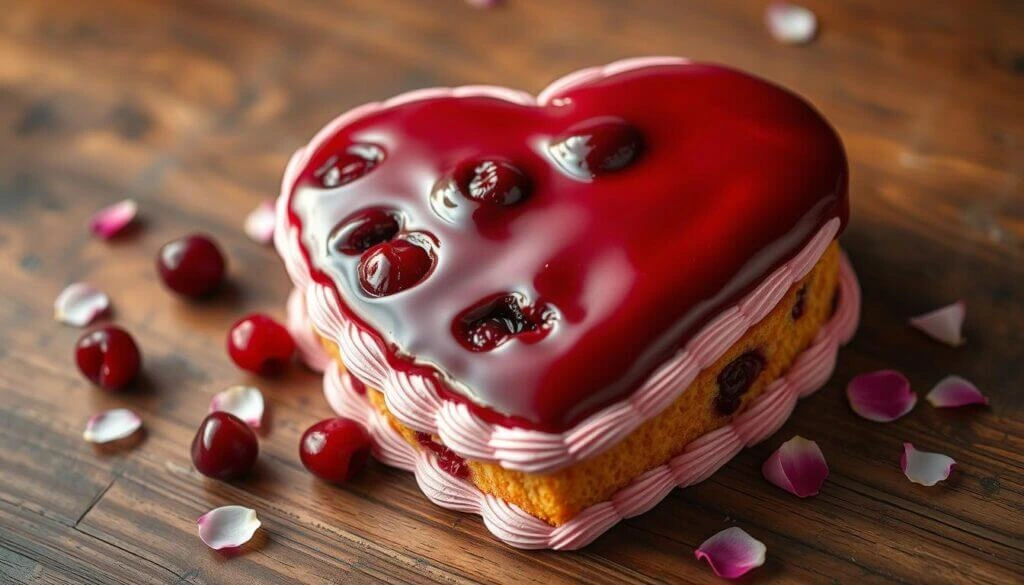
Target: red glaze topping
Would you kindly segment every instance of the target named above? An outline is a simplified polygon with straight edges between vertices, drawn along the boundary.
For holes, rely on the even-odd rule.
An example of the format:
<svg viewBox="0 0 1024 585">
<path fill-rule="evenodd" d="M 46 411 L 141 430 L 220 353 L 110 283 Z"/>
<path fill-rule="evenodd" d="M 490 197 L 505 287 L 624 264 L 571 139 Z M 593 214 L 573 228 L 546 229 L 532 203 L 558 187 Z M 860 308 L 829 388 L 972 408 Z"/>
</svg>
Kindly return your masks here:
<svg viewBox="0 0 1024 585">
<path fill-rule="evenodd" d="M 373 111 L 337 130 L 317 148 L 292 187 L 291 220 L 299 226 L 318 280 L 336 286 L 350 316 L 375 331 L 390 350 L 392 366 L 437 377 L 449 397 L 467 402 L 488 421 L 551 431 L 566 429 L 586 415 L 629 394 L 706 323 L 797 252 L 832 217 L 847 218 L 847 167 L 841 143 L 829 125 L 801 98 L 758 79 L 723 67 L 695 64 L 642 67 L 570 87 L 537 107 L 486 97 L 437 97 Z M 375 279 L 366 262 L 377 247 L 418 244 L 396 281 Z M 356 153 L 367 155 L 331 189 L 324 186 L 325 170 Z M 374 226 L 338 244 L 353 218 L 373 216 Z"/>
</svg>

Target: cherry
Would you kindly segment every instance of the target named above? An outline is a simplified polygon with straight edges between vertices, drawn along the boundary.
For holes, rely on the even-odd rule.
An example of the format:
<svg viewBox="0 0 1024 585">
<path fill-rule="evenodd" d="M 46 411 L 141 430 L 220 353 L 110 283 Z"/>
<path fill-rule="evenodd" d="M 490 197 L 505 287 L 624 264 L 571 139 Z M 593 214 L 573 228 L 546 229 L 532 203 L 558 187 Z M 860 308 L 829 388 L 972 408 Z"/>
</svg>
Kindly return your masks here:
<svg viewBox="0 0 1024 585">
<path fill-rule="evenodd" d="M 299 452 L 302 463 L 312 474 L 326 481 L 338 483 L 347 481 L 357 474 L 366 464 L 369 458 L 371 449 L 371 440 L 369 434 L 359 423 L 346 418 L 334 418 L 322 420 L 305 431 L 300 441 Z"/>
<path fill-rule="evenodd" d="M 461 479 L 467 479 L 470 474 L 470 469 L 464 458 L 457 455 L 449 448 L 439 443 L 435 442 L 429 434 L 421 432 L 416 432 L 416 437 L 419 444 L 432 452 L 436 455 L 438 464 L 441 469 L 454 476 Z"/>
<path fill-rule="evenodd" d="M 544 326 L 551 316 L 533 307 L 523 307 L 515 295 L 505 294 L 490 298 L 463 312 L 453 323 L 453 333 L 463 346 L 472 351 L 491 351 L 511 337 L 534 333 L 542 335 L 549 329 Z"/>
<path fill-rule="evenodd" d="M 218 411 L 209 414 L 201 423 L 191 444 L 191 455 L 194 466 L 202 475 L 221 480 L 230 480 L 240 477 L 248 472 L 255 462 L 259 451 L 258 439 L 252 429 L 239 418 L 229 413 Z"/>
<path fill-rule="evenodd" d="M 424 247 L 406 240 L 395 240 L 376 245 L 365 252 L 360 260 L 358 271 L 360 285 L 367 294 L 376 297 L 388 296 L 411 288 L 423 279 L 431 269 L 433 262 L 431 255 Z"/>
<path fill-rule="evenodd" d="M 75 358 L 77 366 L 84 376 L 105 390 L 118 391 L 135 378 L 139 370 L 141 361 L 140 351 L 130 334 L 117 326 L 105 326 L 86 333 L 79 338 L 75 347 Z"/>
<path fill-rule="evenodd" d="M 355 214 L 339 224 L 330 237 L 331 247 L 340 252 L 350 255 L 360 254 L 375 245 L 392 240 L 398 233 L 401 228 L 399 217 L 393 212 L 381 209 L 368 209 Z"/>
<path fill-rule="evenodd" d="M 717 381 L 719 392 L 715 399 L 715 406 L 719 413 L 723 415 L 731 414 L 739 408 L 742 395 L 748 391 L 765 366 L 765 360 L 761 353 L 755 350 L 751 350 L 741 355 L 725 366 L 718 376 Z"/>
<path fill-rule="evenodd" d="M 636 128 L 619 119 L 611 117 L 599 117 L 573 126 L 550 146 L 550 153 L 565 171 L 576 177 L 589 180 L 595 176 L 620 170 L 638 158 L 643 146 L 642 136 Z"/>
<path fill-rule="evenodd" d="M 323 187 L 328 188 L 338 187 L 359 179 L 375 168 L 384 159 L 384 152 L 379 146 L 363 143 L 350 145 L 342 154 L 330 157 L 319 169 L 314 172 L 314 176 L 319 179 Z"/>
<path fill-rule="evenodd" d="M 498 205 L 512 205 L 523 199 L 528 193 L 530 186 L 527 176 L 510 163 L 499 160 L 481 160 L 461 163 L 455 170 L 454 175 L 460 191 L 469 198 L 482 203 Z"/>
<path fill-rule="evenodd" d="M 291 359 L 296 349 L 294 341 L 287 329 L 267 314 L 255 313 L 242 318 L 233 325 L 227 337 L 227 346 L 230 357 L 240 368 L 262 375 L 273 375 L 281 371 Z"/>
<path fill-rule="evenodd" d="M 166 286 L 176 293 L 189 297 L 199 297 L 211 293 L 224 279 L 226 264 L 224 257 L 218 246 L 208 236 L 193 234 L 167 243 L 159 251 L 156 262 L 159 275 Z"/>
</svg>

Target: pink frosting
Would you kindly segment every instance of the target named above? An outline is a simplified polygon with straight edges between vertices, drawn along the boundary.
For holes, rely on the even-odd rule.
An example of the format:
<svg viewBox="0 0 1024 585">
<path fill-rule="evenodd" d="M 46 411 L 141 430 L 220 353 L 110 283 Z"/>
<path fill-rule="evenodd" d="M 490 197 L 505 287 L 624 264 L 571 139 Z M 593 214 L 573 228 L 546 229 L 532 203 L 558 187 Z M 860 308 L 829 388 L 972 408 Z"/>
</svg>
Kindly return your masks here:
<svg viewBox="0 0 1024 585">
<path fill-rule="evenodd" d="M 329 363 L 324 381 L 326 398 L 337 414 L 359 421 L 367 427 L 373 439 L 375 456 L 384 463 L 413 472 L 422 491 L 434 503 L 446 508 L 480 515 L 489 531 L 505 543 L 518 548 L 574 550 L 585 546 L 622 519 L 639 515 L 653 508 L 675 487 L 687 487 L 707 478 L 745 447 L 758 443 L 773 434 L 788 418 L 799 399 L 812 393 L 825 383 L 833 371 L 839 346 L 851 338 L 859 321 L 860 290 L 853 270 L 844 255 L 841 262 L 839 303 L 835 315 L 818 333 L 811 346 L 799 355 L 786 375 L 776 380 L 729 424 L 696 439 L 667 463 L 644 473 L 610 499 L 587 508 L 564 525 L 554 527 L 526 513 L 514 505 L 482 492 L 468 481 L 456 478 L 440 468 L 433 453 L 428 450 L 421 451 L 408 444 L 371 405 L 365 395 L 356 392 L 349 377 L 333 361 Z"/>
<path fill-rule="evenodd" d="M 552 472 L 596 455 L 618 443 L 642 423 L 655 416 L 676 399 L 702 370 L 711 365 L 782 300 L 788 289 L 812 269 L 840 229 L 839 217 L 826 222 L 798 254 L 773 272 L 736 305 L 719 314 L 627 398 L 601 409 L 566 431 L 554 433 L 492 424 L 475 415 L 466 405 L 444 398 L 437 388 L 435 379 L 397 370 L 391 367 L 377 333 L 345 317 L 335 288 L 317 282 L 311 277 L 309 263 L 304 253 L 298 227 L 291 225 L 287 208 L 289 190 L 308 153 L 340 127 L 376 108 L 441 95 L 487 95 L 521 103 L 532 99 L 527 94 L 495 87 L 465 87 L 454 89 L 432 89 L 406 93 L 381 104 L 369 104 L 347 112 L 323 128 L 308 146 L 295 152 L 286 169 L 276 215 L 275 244 L 298 291 L 303 291 L 310 321 L 317 332 L 338 344 L 346 368 L 366 385 L 383 391 L 389 411 L 402 423 L 418 431 L 439 435 L 447 446 L 464 458 L 498 463 L 505 468 L 531 473 Z M 572 85 L 632 68 L 684 61 L 670 57 L 628 60 L 577 72 L 553 83 L 536 98 L 541 103 Z M 299 341 L 306 361 L 307 344 Z"/>
</svg>

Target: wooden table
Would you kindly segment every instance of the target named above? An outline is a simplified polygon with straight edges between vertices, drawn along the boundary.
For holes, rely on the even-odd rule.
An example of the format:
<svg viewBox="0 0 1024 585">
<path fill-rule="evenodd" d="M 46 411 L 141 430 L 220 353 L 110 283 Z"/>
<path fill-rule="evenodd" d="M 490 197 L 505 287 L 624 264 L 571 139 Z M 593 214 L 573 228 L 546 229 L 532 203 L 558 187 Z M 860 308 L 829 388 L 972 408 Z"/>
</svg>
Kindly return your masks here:
<svg viewBox="0 0 1024 585">
<path fill-rule="evenodd" d="M 711 571 L 692 557 L 695 546 L 720 529 L 737 524 L 768 544 L 768 562 L 747 582 L 880 583 L 1022 583 L 1024 570 L 1024 93 L 1024 4 L 1002 1 L 808 0 L 824 24 L 818 41 L 802 49 L 775 44 L 762 29 L 762 1 L 616 2 L 510 0 L 504 8 L 481 12 L 457 0 L 410 2 L 306 0 L 7 0 L 0 20 L 0 583 L 147 583 L 578 582 L 713 582 Z M 281 315 L 289 283 L 273 251 L 245 239 L 241 220 L 258 202 L 275 195 L 286 157 L 326 121 L 349 107 L 418 87 L 475 83 L 505 84 L 533 91 L 575 68 L 644 54 L 677 54 L 734 65 L 776 80 L 808 97 L 840 129 L 851 159 L 853 220 L 843 240 L 863 280 L 864 320 L 826 389 L 804 402 L 777 436 L 743 453 L 706 483 L 672 494 L 652 512 L 621 524 L 580 553 L 522 552 L 494 542 L 478 518 L 437 508 L 423 498 L 410 475 L 378 465 L 341 489 L 314 480 L 297 461 L 298 435 L 328 413 L 317 377 L 298 368 L 277 380 L 252 379 L 235 369 L 223 351 L 225 331 L 240 314 L 257 309 Z M 98 283 L 115 299 L 114 320 L 134 332 L 145 353 L 145 377 L 132 392 L 111 396 L 90 387 L 72 366 L 71 347 L 80 332 L 51 320 L 51 301 L 64 285 L 77 279 Z M 255 476 L 232 485 L 206 480 L 191 469 L 187 447 L 213 393 L 238 382 L 258 384 L 269 398 L 270 423 Z M 939 411 L 922 402 L 907 418 L 885 425 L 866 422 L 850 412 L 842 390 L 853 374 L 886 367 L 904 370 L 921 396 L 944 375 L 956 372 L 975 381 L 993 399 L 991 408 Z M 152 266 L 158 245 L 188 231 L 212 232 L 230 253 L 231 287 L 209 303 L 187 304 L 162 291 Z M 819 442 L 832 473 L 819 497 L 801 501 L 763 481 L 759 464 L 794 433 Z M 206 549 L 195 535 L 195 518 L 212 507 L 230 503 L 256 507 L 265 527 L 241 555 L 225 556 Z M 117 405 L 133 408 L 145 418 L 146 438 L 137 448 L 106 454 L 80 439 L 88 415 Z M 905 325 L 905 318 L 959 298 L 968 301 L 967 346 L 955 349 L 936 344 Z M 928 489 L 907 482 L 897 465 L 903 440 L 956 458 L 958 466 L 950 481 Z M 125 197 L 139 199 L 144 224 L 133 234 L 108 244 L 95 239 L 83 227 L 91 211 Z"/>
</svg>

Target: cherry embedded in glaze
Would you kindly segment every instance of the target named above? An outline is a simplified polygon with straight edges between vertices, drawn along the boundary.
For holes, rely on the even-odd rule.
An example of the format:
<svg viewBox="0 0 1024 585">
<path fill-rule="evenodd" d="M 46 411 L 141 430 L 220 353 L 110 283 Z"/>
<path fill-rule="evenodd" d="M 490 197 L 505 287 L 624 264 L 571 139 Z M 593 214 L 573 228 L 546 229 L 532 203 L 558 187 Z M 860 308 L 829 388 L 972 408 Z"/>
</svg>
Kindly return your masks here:
<svg viewBox="0 0 1024 585">
<path fill-rule="evenodd" d="M 724 367 L 717 377 L 718 393 L 714 402 L 716 408 L 721 415 L 728 415 L 734 413 L 740 406 L 742 397 L 751 387 L 765 366 L 765 359 L 759 351 L 751 350 L 739 356 Z"/>
<path fill-rule="evenodd" d="M 389 296 L 413 287 L 427 275 L 433 264 L 433 258 L 424 246 L 404 239 L 378 244 L 365 252 L 360 259 L 358 269 L 359 282 L 363 291 L 370 296 L 379 297 Z"/>
<path fill-rule="evenodd" d="M 208 477 L 223 480 L 236 479 L 246 474 L 253 466 L 257 458 L 259 450 L 258 440 L 252 429 L 238 417 L 226 412 L 218 411 L 209 414 L 201 423 L 192 442 L 191 451 L 192 461 L 197 471 Z"/>
<path fill-rule="evenodd" d="M 82 374 L 92 382 L 105 390 L 116 391 L 121 389 L 135 378 L 140 368 L 141 356 L 137 345 L 129 333 L 117 326 L 105 326 L 86 333 L 80 337 L 75 346 L 75 361 Z"/>
<path fill-rule="evenodd" d="M 434 441 L 429 434 L 417 431 L 416 436 L 418 444 L 434 453 L 439 467 L 443 470 L 456 478 L 467 479 L 470 474 L 470 469 L 465 459 L 459 456 L 446 446 Z"/>
<path fill-rule="evenodd" d="M 369 459 L 371 448 L 370 436 L 363 427 L 356 422 L 346 418 L 333 418 L 320 421 L 305 431 L 300 441 L 300 458 L 304 466 L 314 475 L 326 481 L 338 483 L 348 481 L 364 467 Z"/>
<path fill-rule="evenodd" d="M 550 146 L 550 152 L 561 168 L 571 175 L 583 179 L 589 179 L 599 175 L 623 169 L 638 157 L 643 147 L 643 140 L 639 131 L 631 125 L 619 119 L 611 117 L 600 117 L 573 126 Z"/>
<path fill-rule="evenodd" d="M 319 179 L 322 186 L 326 188 L 335 188 L 352 182 L 364 176 L 376 167 L 384 158 L 384 152 L 379 146 L 364 143 L 350 145 L 340 154 L 331 157 L 314 172 L 314 176 Z"/>
<path fill-rule="evenodd" d="M 397 213 L 388 210 L 373 208 L 356 213 L 345 220 L 337 227 L 330 237 L 330 248 L 344 254 L 351 255 L 359 255 L 375 245 L 392 240 L 401 231 L 401 222 Z"/>
<path fill-rule="evenodd" d="M 465 311 L 453 323 L 453 333 L 463 346 L 472 351 L 491 351 L 513 336 L 531 333 L 545 334 L 547 322 L 552 318 L 549 311 L 539 311 L 532 307 L 522 305 L 516 295 L 508 294 L 494 297 L 484 301 Z"/>
<path fill-rule="evenodd" d="M 193 234 L 167 243 L 160 250 L 157 256 L 157 269 L 162 281 L 171 290 L 186 297 L 201 297 L 209 294 L 219 286 L 225 277 L 226 262 L 220 249 L 212 239 L 205 235 Z"/>
<path fill-rule="evenodd" d="M 296 349 L 294 341 L 287 329 L 267 314 L 255 313 L 242 318 L 233 325 L 227 337 L 227 347 L 230 357 L 240 368 L 262 375 L 273 375 L 281 371 L 290 361 Z"/>
<path fill-rule="evenodd" d="M 457 167 L 454 173 L 460 192 L 470 199 L 483 203 L 504 206 L 516 204 L 527 196 L 530 187 L 528 178 L 523 172 L 509 162 L 489 159 L 485 160 L 464 162 Z"/>
</svg>

